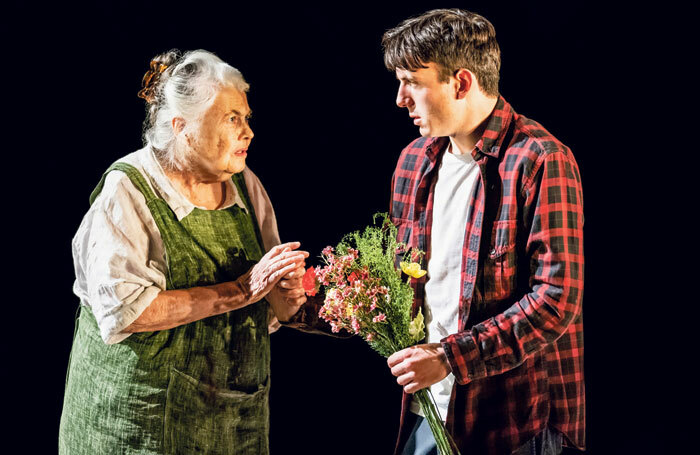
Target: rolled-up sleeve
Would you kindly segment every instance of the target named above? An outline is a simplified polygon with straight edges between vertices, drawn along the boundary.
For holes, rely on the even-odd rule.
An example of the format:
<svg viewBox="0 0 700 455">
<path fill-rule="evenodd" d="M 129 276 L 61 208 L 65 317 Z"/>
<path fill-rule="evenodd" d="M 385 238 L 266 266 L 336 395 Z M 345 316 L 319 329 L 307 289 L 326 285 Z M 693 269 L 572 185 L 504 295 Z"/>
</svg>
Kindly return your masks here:
<svg viewBox="0 0 700 455">
<path fill-rule="evenodd" d="M 166 286 L 165 271 L 166 264 L 160 234 L 142 195 L 133 185 L 126 175 L 118 171 L 113 171 L 107 176 L 103 190 L 84 218 L 73 240 L 73 252 L 76 275 L 74 291 L 84 305 L 90 307 L 96 319 L 102 339 L 108 344 L 118 343 L 130 335 L 123 330 L 133 323 Z"/>
</svg>

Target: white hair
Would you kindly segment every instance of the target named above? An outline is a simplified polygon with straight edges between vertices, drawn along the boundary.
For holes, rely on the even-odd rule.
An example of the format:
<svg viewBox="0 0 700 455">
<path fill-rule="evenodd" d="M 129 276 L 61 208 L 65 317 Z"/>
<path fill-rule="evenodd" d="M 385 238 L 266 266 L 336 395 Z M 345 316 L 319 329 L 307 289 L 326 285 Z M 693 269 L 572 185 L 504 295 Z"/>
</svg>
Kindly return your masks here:
<svg viewBox="0 0 700 455">
<path fill-rule="evenodd" d="M 185 121 L 185 131 L 198 131 L 204 112 L 211 106 L 219 91 L 224 87 L 234 87 L 243 92 L 247 92 L 249 87 L 239 70 L 229 65 L 212 53 L 204 50 L 189 51 L 180 56 L 176 49 L 154 57 L 154 61 L 167 66 L 152 86 L 152 97 L 148 98 L 147 115 L 144 125 L 143 135 L 144 143 L 151 146 L 163 167 L 173 170 L 184 170 L 190 167 L 191 148 L 180 141 L 176 141 L 175 133 L 173 129 L 173 119 L 179 117 Z"/>
</svg>

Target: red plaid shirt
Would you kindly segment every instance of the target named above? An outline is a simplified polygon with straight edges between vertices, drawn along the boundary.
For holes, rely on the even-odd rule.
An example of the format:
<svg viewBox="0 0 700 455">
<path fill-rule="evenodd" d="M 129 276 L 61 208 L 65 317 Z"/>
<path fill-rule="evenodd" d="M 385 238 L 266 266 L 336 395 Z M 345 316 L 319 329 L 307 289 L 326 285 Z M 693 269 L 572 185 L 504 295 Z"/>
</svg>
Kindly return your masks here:
<svg viewBox="0 0 700 455">
<path fill-rule="evenodd" d="M 584 266 L 582 192 L 579 171 L 571 151 L 537 123 L 514 112 L 501 96 L 472 155 L 481 169 L 470 203 L 462 253 L 461 281 L 458 332 L 441 340 L 456 381 L 447 416 L 447 426 L 463 453 L 506 454 L 516 449 L 548 425 L 563 433 L 567 445 L 584 448 L 584 404 L 582 300 Z M 429 252 L 435 183 L 440 161 L 448 143 L 448 138 L 419 138 L 404 149 L 399 159 L 392 182 L 391 218 L 398 228 L 399 240 Z M 414 312 L 423 304 L 425 277 L 416 281 Z M 404 420 L 410 400 L 404 393 L 401 434 L 406 435 Z M 404 437 L 400 436 L 397 449 L 402 446 Z"/>
</svg>

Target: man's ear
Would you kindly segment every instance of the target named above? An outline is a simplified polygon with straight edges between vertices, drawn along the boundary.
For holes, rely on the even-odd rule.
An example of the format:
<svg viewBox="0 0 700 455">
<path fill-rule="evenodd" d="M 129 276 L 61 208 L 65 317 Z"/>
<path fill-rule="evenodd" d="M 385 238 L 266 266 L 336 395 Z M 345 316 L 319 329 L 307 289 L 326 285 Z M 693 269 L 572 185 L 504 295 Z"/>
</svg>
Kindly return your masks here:
<svg viewBox="0 0 700 455">
<path fill-rule="evenodd" d="M 470 71 L 464 68 L 459 68 L 461 69 L 457 70 L 454 76 L 457 82 L 455 93 L 457 99 L 463 99 L 472 88 L 476 80 L 475 75 Z"/>
<path fill-rule="evenodd" d="M 179 134 L 184 130 L 186 123 L 184 119 L 180 117 L 174 117 L 172 120 L 172 126 L 176 136 L 177 135 Z"/>
</svg>

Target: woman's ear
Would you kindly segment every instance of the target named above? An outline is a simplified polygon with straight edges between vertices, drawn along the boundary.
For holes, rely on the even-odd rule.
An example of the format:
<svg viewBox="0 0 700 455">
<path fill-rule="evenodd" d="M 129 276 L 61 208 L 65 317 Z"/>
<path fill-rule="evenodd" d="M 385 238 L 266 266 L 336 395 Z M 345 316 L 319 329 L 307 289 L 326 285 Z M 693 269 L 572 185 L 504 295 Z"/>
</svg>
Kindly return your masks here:
<svg viewBox="0 0 700 455">
<path fill-rule="evenodd" d="M 172 125 L 175 135 L 178 135 L 184 130 L 186 123 L 184 119 L 180 117 L 174 117 L 172 120 Z"/>
</svg>

